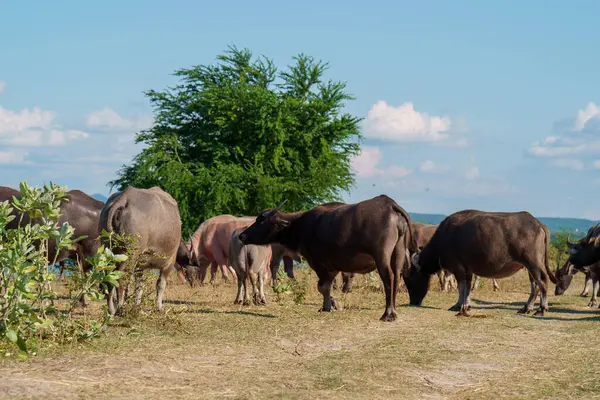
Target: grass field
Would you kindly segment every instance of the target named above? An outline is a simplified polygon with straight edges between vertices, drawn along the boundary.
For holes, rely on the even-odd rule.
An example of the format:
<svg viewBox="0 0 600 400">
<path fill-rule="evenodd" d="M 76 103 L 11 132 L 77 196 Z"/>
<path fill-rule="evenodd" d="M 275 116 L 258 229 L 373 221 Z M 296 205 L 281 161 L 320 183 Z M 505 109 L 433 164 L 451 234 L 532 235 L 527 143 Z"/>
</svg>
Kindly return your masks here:
<svg viewBox="0 0 600 400">
<path fill-rule="evenodd" d="M 398 320 L 392 324 L 378 321 L 384 309 L 384 294 L 377 291 L 367 276 L 357 276 L 353 292 L 344 296 L 337 290 L 333 295 L 343 302 L 344 310 L 320 314 L 321 297 L 316 290 L 314 272 L 297 271 L 297 275 L 311 281 L 304 305 L 295 305 L 291 295 L 278 302 L 269 286 L 267 306 L 234 306 L 235 285 L 225 283 L 193 289 L 172 279 L 167 289 L 164 315 L 155 313 L 152 301 L 137 318 L 116 318 L 104 336 L 87 344 L 42 348 L 37 356 L 25 361 L 5 358 L 0 365 L 0 398 L 144 398 L 223 398 L 246 399 L 262 398 L 319 399 L 342 398 L 463 399 L 531 398 L 542 399 L 600 398 L 600 368 L 596 358 L 600 352 L 600 310 L 587 308 L 588 299 L 579 297 L 584 277 L 580 273 L 564 296 L 550 296 L 550 312 L 541 318 L 516 314 L 528 296 L 529 286 L 525 271 L 500 281 L 501 292 L 492 292 L 490 279 L 482 279 L 483 286 L 471 297 L 475 308 L 471 318 L 459 317 L 446 309 L 456 302 L 458 293 L 439 293 L 436 276 L 432 281 L 432 289 L 421 308 L 407 307 L 407 293 L 398 294 Z M 100 315 L 103 302 L 94 302 L 86 312 Z"/>
</svg>

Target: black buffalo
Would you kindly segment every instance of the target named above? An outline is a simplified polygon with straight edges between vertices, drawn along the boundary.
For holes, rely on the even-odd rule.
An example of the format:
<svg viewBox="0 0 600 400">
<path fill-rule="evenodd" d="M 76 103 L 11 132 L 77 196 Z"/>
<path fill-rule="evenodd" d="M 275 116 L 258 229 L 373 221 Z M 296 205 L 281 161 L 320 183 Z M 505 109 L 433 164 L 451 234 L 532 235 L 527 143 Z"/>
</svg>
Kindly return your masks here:
<svg viewBox="0 0 600 400">
<path fill-rule="evenodd" d="M 407 250 L 416 251 L 416 243 L 412 237 L 411 219 L 404 209 L 388 196 L 381 195 L 355 204 L 346 204 L 331 206 L 318 206 L 306 212 L 283 213 L 277 208 L 263 211 L 252 225 L 243 231 L 239 236 L 242 243 L 263 245 L 277 242 L 292 250 L 299 252 L 318 276 L 318 290 L 323 296 L 323 311 L 330 311 L 332 306 L 337 307 L 335 300 L 330 296 L 332 281 L 339 272 L 368 273 L 376 268 L 383 282 L 386 295 L 386 309 L 380 320 L 391 321 L 396 319 L 395 301 L 400 275 L 405 263 L 410 262 Z"/>
<path fill-rule="evenodd" d="M 567 260 L 562 267 L 557 269 L 555 274 L 558 282 L 555 289 L 555 295 L 562 295 L 569 287 L 573 277 L 577 272 L 581 272 L 585 273 L 586 277 L 584 288 L 580 296 L 585 297 L 587 296 L 588 281 L 592 281 L 592 297 L 588 305 L 590 307 L 594 307 L 598 305 L 597 299 L 599 290 L 598 288 L 600 281 L 599 282 L 600 272 L 600 262 L 595 263 L 582 269 L 578 269 Z"/>
<path fill-rule="evenodd" d="M 568 244 L 567 253 L 570 255 L 568 260 L 575 268 L 580 270 L 584 268 L 585 266 L 594 264 L 600 261 L 600 223 L 589 228 L 586 236 L 577 242 L 572 242 L 567 238 L 567 246 Z"/>
<path fill-rule="evenodd" d="M 556 279 L 548 265 L 548 250 L 550 235 L 548 228 L 527 212 L 487 212 L 476 210 L 463 210 L 450 215 L 442 221 L 428 244 L 418 253 L 412 255 L 411 268 L 407 268 L 403 275 L 412 305 L 420 305 L 428 290 L 431 275 L 438 272 L 442 266 L 456 276 L 459 286 L 459 300 L 450 310 L 459 311 L 459 315 L 467 315 L 470 308 L 470 293 L 473 274 L 490 278 L 503 278 L 513 275 L 522 268 L 528 269 L 531 286 L 530 296 L 526 304 L 518 313 L 528 313 L 532 311 L 536 296 L 540 293 L 540 309 L 534 314 L 543 315 L 548 309 L 548 278 L 556 284 Z"/>
</svg>

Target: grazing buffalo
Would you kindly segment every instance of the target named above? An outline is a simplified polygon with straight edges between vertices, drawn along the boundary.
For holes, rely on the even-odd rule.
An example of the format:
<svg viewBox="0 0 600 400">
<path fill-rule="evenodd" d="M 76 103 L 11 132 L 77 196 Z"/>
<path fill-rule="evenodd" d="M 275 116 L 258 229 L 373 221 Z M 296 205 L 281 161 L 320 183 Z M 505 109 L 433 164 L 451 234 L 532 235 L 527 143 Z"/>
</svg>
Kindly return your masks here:
<svg viewBox="0 0 600 400">
<path fill-rule="evenodd" d="M 262 245 L 277 242 L 292 250 L 299 252 L 318 276 L 318 289 L 323 297 L 322 311 L 331 311 L 332 306 L 338 308 L 335 300 L 331 296 L 332 281 L 339 272 L 368 273 L 376 268 L 383 282 L 386 296 L 386 309 L 380 320 L 393 321 L 397 316 L 395 306 L 396 294 L 402 269 L 409 260 L 409 253 L 417 250 L 413 237 L 410 216 L 392 199 L 384 194 L 374 198 L 353 204 L 346 204 L 332 207 L 318 206 L 306 212 L 283 213 L 277 208 L 263 211 L 252 225 L 243 231 L 239 236 L 241 243 Z"/>
<path fill-rule="evenodd" d="M 417 243 L 420 251 L 421 251 L 430 240 L 438 226 L 437 224 L 426 224 L 417 222 L 413 224 L 413 229 L 417 238 Z M 451 287 L 455 289 L 457 288 L 457 283 L 454 275 L 446 269 L 442 268 L 437 273 L 438 278 L 440 285 L 440 289 L 442 292 L 447 291 Z M 475 275 L 475 279 L 471 288 L 471 292 L 474 292 L 478 286 L 480 279 L 479 275 Z M 496 279 L 492 279 L 493 289 L 495 291 L 499 290 L 499 286 Z"/>
<path fill-rule="evenodd" d="M 156 286 L 156 304 L 159 311 L 163 310 L 163 297 L 168 277 L 176 260 L 181 241 L 181 222 L 177 201 L 167 193 L 158 187 L 143 189 L 128 186 L 126 189 L 111 195 L 102 209 L 99 222 L 99 229 L 122 235 L 133 235 L 137 237 L 131 258 L 117 266 L 118 270 L 123 270 L 126 265 L 134 270 L 135 284 L 134 305 L 138 307 L 141 303 L 142 289 L 142 277 L 143 269 L 158 269 L 160 273 Z M 117 312 L 121 313 L 124 302 L 124 293 L 126 286 L 123 281 L 119 286 L 117 292 L 117 304 L 116 311 L 114 304 L 115 288 L 112 288 L 107 299 L 109 313 L 113 315 Z M 124 253 L 126 249 L 114 248 L 115 254 Z"/>
<path fill-rule="evenodd" d="M 527 212 L 487 212 L 476 210 L 464 210 L 450 215 L 442 221 L 428 244 L 418 253 L 413 254 L 411 258 L 411 268 L 407 268 L 403 275 L 409 294 L 411 305 L 420 305 L 428 290 L 431 275 L 439 271 L 442 265 L 456 277 L 459 285 L 459 300 L 450 310 L 459 311 L 459 315 L 469 316 L 467 312 L 470 308 L 470 291 L 473 274 L 491 278 L 503 278 L 513 275 L 522 268 L 526 268 L 529 273 L 531 288 L 530 296 L 526 304 L 518 313 L 531 313 L 538 292 L 540 296 L 540 309 L 534 314 L 543 315 L 548 309 L 548 278 L 556 284 L 556 279 L 548 265 L 548 250 L 550 235 L 548 228 Z"/>
<path fill-rule="evenodd" d="M 180 243 L 177 253 L 174 267 L 181 282 L 181 283 L 190 282 L 191 276 L 187 272 L 192 270 L 188 268 L 193 265 L 192 257 L 190 249 L 183 240 Z"/>
<path fill-rule="evenodd" d="M 48 258 L 49 262 L 61 262 L 69 258 L 81 262 L 83 271 L 87 272 L 91 269 L 91 265 L 85 259 L 94 255 L 99 247 L 99 242 L 98 219 L 104 203 L 95 199 L 79 190 L 71 190 L 66 193 L 67 201 L 60 204 L 60 216 L 57 223 L 62 226 L 66 221 L 74 228 L 74 238 L 82 236 L 88 236 L 77 242 L 69 249 L 63 249 L 57 254 L 56 240 L 50 240 L 48 244 Z M 0 202 L 8 200 L 12 201 L 13 196 L 20 200 L 22 194 L 14 189 L 8 187 L 0 186 Z M 13 214 L 17 217 L 7 225 L 7 229 L 13 229 L 18 227 L 20 216 L 18 210 L 14 209 Z M 29 216 L 24 214 L 22 222 L 23 226 L 30 223 Z M 88 303 L 87 296 L 83 296 L 82 301 L 85 306 Z"/>
<path fill-rule="evenodd" d="M 558 282 L 555 289 L 555 295 L 562 295 L 569 287 L 573 277 L 578 272 L 584 272 L 586 276 L 586 280 L 584 288 L 584 292 L 586 291 L 588 278 L 592 281 L 592 297 L 588 305 L 590 307 L 594 307 L 598 305 L 597 297 L 599 294 L 600 262 L 595 263 L 580 270 L 576 268 L 567 260 L 562 268 L 557 268 L 555 275 Z M 581 296 L 585 297 L 582 292 Z"/>
<path fill-rule="evenodd" d="M 247 285 L 248 278 L 252 286 L 253 298 L 254 305 L 262 305 L 266 304 L 266 299 L 264 291 L 264 283 L 266 279 L 266 275 L 269 271 L 268 267 L 271 260 L 272 252 L 271 246 L 267 245 L 245 245 L 240 241 L 238 236 L 246 227 L 238 228 L 233 231 L 229 247 L 229 263 L 233 268 L 237 276 L 238 287 L 237 294 L 234 304 L 241 304 L 243 299 L 243 305 L 249 305 L 249 295 Z M 242 296 L 242 288 L 244 293 Z"/>
</svg>

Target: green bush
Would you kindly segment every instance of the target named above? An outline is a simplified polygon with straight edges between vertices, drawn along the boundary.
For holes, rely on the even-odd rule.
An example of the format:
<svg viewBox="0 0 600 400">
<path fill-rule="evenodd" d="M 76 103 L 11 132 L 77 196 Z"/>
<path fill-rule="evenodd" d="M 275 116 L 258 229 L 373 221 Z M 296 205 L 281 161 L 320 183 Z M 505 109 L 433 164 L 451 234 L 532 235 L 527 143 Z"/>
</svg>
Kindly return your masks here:
<svg viewBox="0 0 600 400">
<path fill-rule="evenodd" d="M 20 186 L 21 197 L 0 203 L 0 340 L 0 349 L 10 355 L 10 347 L 16 345 L 24 355 L 32 352 L 38 339 L 50 339 L 63 343 L 88 339 L 95 336 L 106 326 L 107 315 L 102 323 L 88 320 L 77 320 L 72 317 L 72 311 L 83 294 L 95 299 L 101 299 L 108 284 L 117 285 L 122 273 L 114 271 L 115 263 L 126 260 L 126 256 L 117 256 L 102 246 L 94 256 L 87 259 L 93 267 L 85 276 L 80 267 L 69 276 L 70 298 L 66 305 L 59 307 L 55 304 L 57 293 L 50 287 L 55 276 L 50 269 L 57 259 L 48 261 L 48 243 L 52 240 L 56 242 L 58 252 L 69 248 L 84 237 L 73 239 L 74 229 L 67 222 L 59 226 L 60 204 L 67 201 L 65 189 L 53 184 L 39 188 L 30 188 L 24 181 Z M 7 229 L 7 225 L 17 217 L 19 221 L 16 229 Z M 32 220 L 27 224 L 22 223 L 26 214 Z"/>
</svg>

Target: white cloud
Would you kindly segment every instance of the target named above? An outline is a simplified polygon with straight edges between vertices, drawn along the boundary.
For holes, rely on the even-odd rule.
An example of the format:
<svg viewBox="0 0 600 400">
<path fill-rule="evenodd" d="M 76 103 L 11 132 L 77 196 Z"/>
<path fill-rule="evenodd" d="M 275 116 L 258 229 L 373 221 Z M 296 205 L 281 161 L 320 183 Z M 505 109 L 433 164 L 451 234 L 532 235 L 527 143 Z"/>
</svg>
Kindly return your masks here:
<svg viewBox="0 0 600 400">
<path fill-rule="evenodd" d="M 12 151 L 0 151 L 0 165 L 17 164 L 25 164 L 28 153 L 20 153 Z"/>
<path fill-rule="evenodd" d="M 439 142 L 449 138 L 449 133 L 443 133 L 449 131 L 452 124 L 451 120 L 447 117 L 431 116 L 424 112 L 420 112 L 416 111 L 412 102 L 406 102 L 397 107 L 390 106 L 384 101 L 379 101 L 371 107 L 364 122 L 365 136 L 370 138 L 387 140 L 401 142 Z"/>
<path fill-rule="evenodd" d="M 413 172 L 413 170 L 409 168 L 398 166 L 391 166 L 387 168 L 385 172 L 389 174 L 394 177 L 400 178 L 405 177 L 409 175 Z"/>
<path fill-rule="evenodd" d="M 584 109 L 578 111 L 575 120 L 574 128 L 576 131 L 580 131 L 585 128 L 586 124 L 591 120 L 595 118 L 600 118 L 600 107 L 591 101 Z"/>
<path fill-rule="evenodd" d="M 351 165 L 358 175 L 362 177 L 370 177 L 376 175 L 382 174 L 384 172 L 376 167 L 382 159 L 381 150 L 377 147 L 368 147 L 366 146 L 361 148 L 361 153 L 353 158 L 351 161 Z"/>
<path fill-rule="evenodd" d="M 86 116 L 86 126 L 91 129 L 95 129 L 105 131 L 129 133 L 151 128 L 153 121 L 153 117 L 145 115 L 129 119 L 123 117 L 113 110 L 109 108 L 104 108 L 102 109 L 91 113 Z"/>
<path fill-rule="evenodd" d="M 592 162 L 592 166 L 596 169 L 600 169 L 600 160 L 595 160 Z"/>
<path fill-rule="evenodd" d="M 377 168 L 382 158 L 381 149 L 377 147 L 362 146 L 360 155 L 354 157 L 351 161 L 351 166 L 358 175 L 365 178 L 381 175 L 389 175 L 393 177 L 400 178 L 410 175 L 414 170 L 401 166 L 392 165 L 384 169 Z"/>
<path fill-rule="evenodd" d="M 551 165 L 555 167 L 561 168 L 565 168 L 575 170 L 582 170 L 584 167 L 584 163 L 580 160 L 576 159 L 562 158 L 558 158 L 560 159 L 555 159 L 550 162 Z"/>
<path fill-rule="evenodd" d="M 10 146 L 33 147 L 47 145 L 51 146 L 62 145 L 68 141 L 80 139 L 86 139 L 90 136 L 85 132 L 69 130 L 65 130 L 55 122 L 55 116 L 53 112 L 44 110 L 37 107 L 31 109 L 25 109 L 18 111 L 12 111 L 0 106 L 0 144 Z"/>
<path fill-rule="evenodd" d="M 600 141 L 598 137 L 600 133 L 600 107 L 591 102 L 584 108 L 577 111 L 576 116 L 565 123 L 555 124 L 559 131 L 541 140 L 534 142 L 528 150 L 529 154 L 538 157 L 548 157 L 553 158 L 570 156 L 588 153 L 596 153 L 600 152 Z"/>
<path fill-rule="evenodd" d="M 479 177 L 479 170 L 477 166 L 471 166 L 465 173 L 465 178 L 469 180 L 473 180 Z"/>
<path fill-rule="evenodd" d="M 445 171 L 449 169 L 449 167 L 444 165 L 439 165 L 430 160 L 427 160 L 422 163 L 421 163 L 419 168 L 422 172 L 429 173 L 436 173 Z"/>
<path fill-rule="evenodd" d="M 6 83 L 2 81 L 0 81 L 0 94 L 1 94 L 5 91 L 6 87 Z"/>
</svg>

